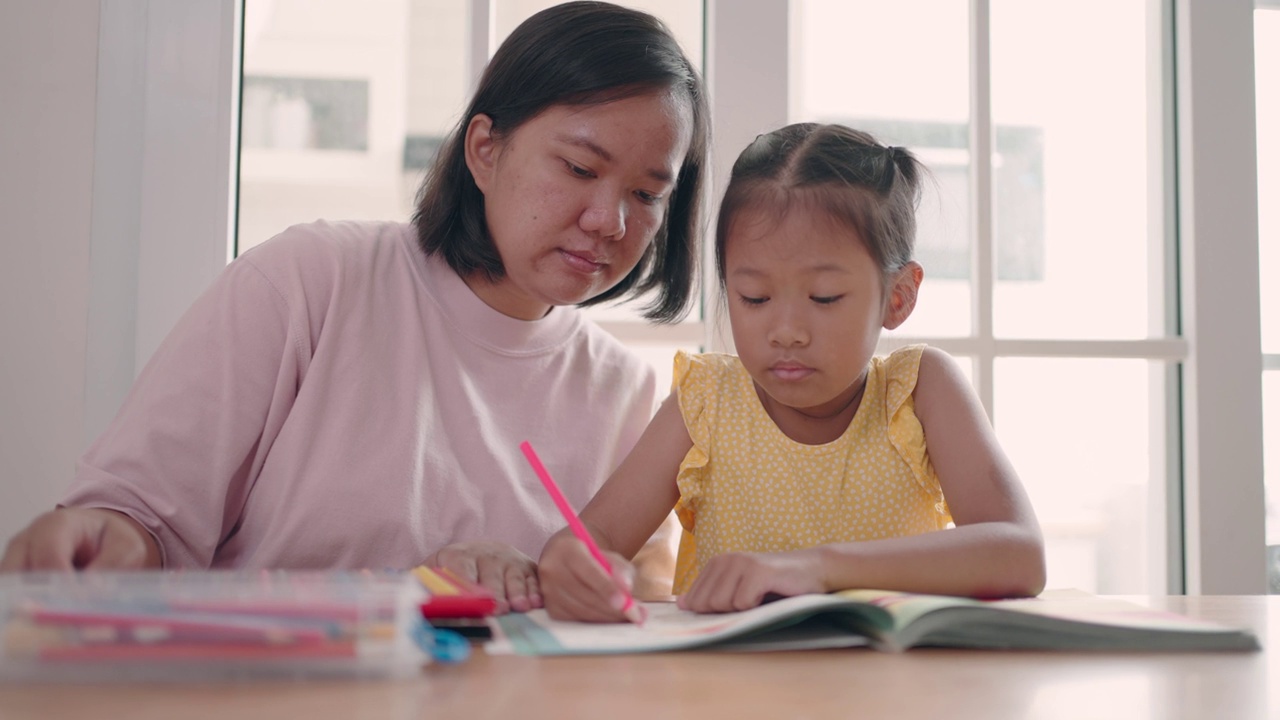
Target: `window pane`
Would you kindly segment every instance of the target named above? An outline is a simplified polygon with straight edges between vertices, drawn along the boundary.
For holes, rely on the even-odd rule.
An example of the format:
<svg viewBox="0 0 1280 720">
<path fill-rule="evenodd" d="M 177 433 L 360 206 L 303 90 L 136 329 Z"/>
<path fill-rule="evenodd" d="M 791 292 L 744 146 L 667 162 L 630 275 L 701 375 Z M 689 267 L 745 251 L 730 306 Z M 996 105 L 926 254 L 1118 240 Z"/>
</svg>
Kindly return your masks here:
<svg viewBox="0 0 1280 720">
<path fill-rule="evenodd" d="M 699 0 L 628 0 L 621 5 L 649 13 L 661 19 L 671 31 L 695 66 L 701 69 L 703 54 L 703 2 Z M 495 0 L 496 17 L 494 23 L 496 34 L 495 44 L 501 43 L 520 22 L 539 11 L 561 3 L 566 0 Z"/>
<path fill-rule="evenodd" d="M 303 0 L 246 0 L 245 15 L 238 233 L 237 248 L 241 253 L 293 224 L 318 219 L 408 219 L 425 162 L 460 110 L 468 88 L 463 41 L 467 24 L 467 4 L 440 0 L 378 0 L 314 3 Z"/>
<path fill-rule="evenodd" d="M 1161 269 L 1160 189 L 1157 151 L 1162 114 L 1159 93 L 1158 49 L 1148 46 L 1149 2 L 1092 0 L 1067 3 L 992 0 L 992 112 L 996 135 L 994 165 L 997 283 L 994 289 L 994 330 L 1002 337 L 1139 338 L 1163 334 L 1161 316 L 1162 282 L 1151 280 L 1148 268 Z"/>
<path fill-rule="evenodd" d="M 1046 538 L 1049 587 L 1072 587 L 1098 593 L 1163 593 L 1167 590 L 1161 568 L 1165 568 L 1165 412 L 1161 398 L 1166 369 L 1165 364 L 1141 360 L 1013 359 L 996 360 L 994 414 L 996 432 L 1028 490 Z M 1058 421 L 1049 425 L 1046 407 Z"/>
<path fill-rule="evenodd" d="M 968 4 L 951 0 L 918 0 L 888 3 L 877 0 L 796 0 L 792 2 L 791 82 L 790 117 L 792 121 L 838 122 L 874 133 L 883 142 L 910 147 L 929 167 L 937 183 L 928 183 L 920 211 L 917 255 L 926 275 L 919 305 L 901 331 L 912 335 L 961 336 L 971 333 L 969 266 L 970 246 L 968 176 Z M 904 38 L 909 38 L 910 49 L 903 51 Z"/>
</svg>

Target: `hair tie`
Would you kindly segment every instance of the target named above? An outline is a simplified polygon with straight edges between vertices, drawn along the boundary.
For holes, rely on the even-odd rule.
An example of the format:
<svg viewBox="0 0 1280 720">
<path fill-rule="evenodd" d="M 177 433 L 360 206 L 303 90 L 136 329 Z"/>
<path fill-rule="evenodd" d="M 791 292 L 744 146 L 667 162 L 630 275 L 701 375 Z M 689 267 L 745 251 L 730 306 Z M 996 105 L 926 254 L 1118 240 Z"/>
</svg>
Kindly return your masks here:
<svg viewBox="0 0 1280 720">
<path fill-rule="evenodd" d="M 884 146 L 884 153 L 887 161 L 878 183 L 878 191 L 882 193 L 887 193 L 892 189 L 896 175 L 898 174 L 898 161 L 901 156 L 905 152 L 903 148 L 898 146 Z"/>
</svg>

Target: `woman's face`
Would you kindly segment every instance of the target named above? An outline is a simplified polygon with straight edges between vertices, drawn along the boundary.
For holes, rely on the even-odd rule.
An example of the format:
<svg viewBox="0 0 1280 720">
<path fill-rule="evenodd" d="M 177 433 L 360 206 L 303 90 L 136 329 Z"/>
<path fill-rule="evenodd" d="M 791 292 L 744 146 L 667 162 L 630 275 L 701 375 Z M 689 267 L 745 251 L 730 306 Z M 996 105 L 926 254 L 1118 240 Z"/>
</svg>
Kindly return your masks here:
<svg viewBox="0 0 1280 720">
<path fill-rule="evenodd" d="M 496 310 L 514 318 L 535 319 L 544 316 L 552 306 L 576 304 L 612 288 L 633 269 L 665 220 L 667 205 L 692 138 L 692 112 L 686 99 L 670 91 L 643 94 L 603 104 L 582 106 L 553 105 L 505 136 L 494 136 L 489 116 L 476 115 L 467 128 L 466 161 L 484 197 L 487 226 L 506 269 L 505 277 L 495 282 L 478 273 L 464 279 L 477 295 Z"/>
</svg>

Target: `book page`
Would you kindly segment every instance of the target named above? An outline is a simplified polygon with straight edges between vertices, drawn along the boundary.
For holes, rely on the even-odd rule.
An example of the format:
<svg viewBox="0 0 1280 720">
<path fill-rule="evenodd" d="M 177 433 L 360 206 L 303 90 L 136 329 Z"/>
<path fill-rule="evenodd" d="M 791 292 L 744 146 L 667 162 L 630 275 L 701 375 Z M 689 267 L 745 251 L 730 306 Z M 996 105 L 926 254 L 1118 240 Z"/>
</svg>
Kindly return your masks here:
<svg viewBox="0 0 1280 720">
<path fill-rule="evenodd" d="M 996 649 L 1168 651 L 1226 650 L 1257 650 L 1257 639 L 1249 632 L 1146 607 L 1114 598 L 1103 598 L 1080 592 L 1048 592 L 1037 598 L 989 601 L 873 590 L 849 590 L 827 595 L 807 595 L 785 598 L 740 613 L 698 614 L 678 609 L 674 603 L 644 603 L 650 619 L 642 626 L 623 623 L 599 624 L 552 621 L 543 610 L 493 618 L 494 640 L 485 649 L 495 654 L 556 655 L 648 652 L 701 648 L 731 650 L 808 649 L 870 645 L 881 650 L 902 651 L 917 645 L 941 647 Z"/>
<path fill-rule="evenodd" d="M 834 595 L 805 595 L 781 600 L 742 612 L 718 614 L 699 614 L 679 609 L 673 602 L 657 603 L 642 603 L 649 616 L 643 626 L 626 623 L 602 624 L 557 621 L 549 618 L 544 609 L 522 614 L 514 613 L 494 618 L 494 640 L 485 646 L 489 653 L 539 655 L 641 652 L 684 649 L 707 646 L 732 638 L 752 637 L 752 649 L 759 649 L 769 642 L 764 631 L 777 627 L 793 625 L 825 609 L 848 606 L 848 602 Z M 865 639 L 846 631 L 847 639 L 833 640 L 829 630 L 819 637 L 790 634 L 785 638 L 789 648 L 865 645 Z"/>
</svg>

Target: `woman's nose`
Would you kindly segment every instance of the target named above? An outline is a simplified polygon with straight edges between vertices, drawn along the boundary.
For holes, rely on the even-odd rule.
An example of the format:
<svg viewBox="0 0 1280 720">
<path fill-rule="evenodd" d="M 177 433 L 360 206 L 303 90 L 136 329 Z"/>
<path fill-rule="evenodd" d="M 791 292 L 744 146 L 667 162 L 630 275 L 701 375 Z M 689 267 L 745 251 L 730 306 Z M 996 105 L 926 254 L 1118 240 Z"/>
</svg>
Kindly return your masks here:
<svg viewBox="0 0 1280 720">
<path fill-rule="evenodd" d="M 583 213 L 580 219 L 580 225 L 583 230 L 600 236 L 606 239 L 621 239 L 626 232 L 626 206 L 625 199 L 612 192 L 601 192 L 596 195 L 590 205 Z"/>
</svg>

